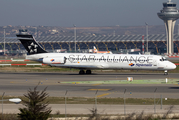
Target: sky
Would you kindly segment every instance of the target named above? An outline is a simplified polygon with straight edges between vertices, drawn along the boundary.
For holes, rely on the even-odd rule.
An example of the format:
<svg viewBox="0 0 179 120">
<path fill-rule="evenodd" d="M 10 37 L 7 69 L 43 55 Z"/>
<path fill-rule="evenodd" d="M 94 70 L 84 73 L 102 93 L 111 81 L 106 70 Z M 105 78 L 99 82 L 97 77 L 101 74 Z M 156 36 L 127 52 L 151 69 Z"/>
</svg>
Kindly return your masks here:
<svg viewBox="0 0 179 120">
<path fill-rule="evenodd" d="M 16 26 L 20 25 L 21 26 L 50 26 L 73 27 L 74 24 L 78 27 L 85 27 L 108 26 L 117 26 L 115 25 L 124 26 L 140 26 L 145 25 L 145 21 L 150 25 L 164 25 L 164 22 L 158 18 L 157 13 L 163 8 L 162 3 L 168 0 L 0 0 L 0 26 L 5 26 L 9 25 Z M 177 3 L 177 0 L 172 0 L 172 1 Z M 177 7 L 179 10 L 179 1 Z M 177 24 L 179 23 L 177 20 Z"/>
</svg>

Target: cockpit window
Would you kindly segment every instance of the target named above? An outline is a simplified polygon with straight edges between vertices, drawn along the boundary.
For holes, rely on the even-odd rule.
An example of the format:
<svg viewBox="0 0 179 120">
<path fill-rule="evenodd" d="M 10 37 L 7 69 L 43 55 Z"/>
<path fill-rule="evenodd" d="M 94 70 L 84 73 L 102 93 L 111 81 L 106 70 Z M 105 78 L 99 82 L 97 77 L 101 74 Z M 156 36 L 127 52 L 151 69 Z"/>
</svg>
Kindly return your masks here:
<svg viewBox="0 0 179 120">
<path fill-rule="evenodd" d="M 164 57 L 163 57 L 159 60 L 162 61 L 166 61 L 168 60 Z"/>
</svg>

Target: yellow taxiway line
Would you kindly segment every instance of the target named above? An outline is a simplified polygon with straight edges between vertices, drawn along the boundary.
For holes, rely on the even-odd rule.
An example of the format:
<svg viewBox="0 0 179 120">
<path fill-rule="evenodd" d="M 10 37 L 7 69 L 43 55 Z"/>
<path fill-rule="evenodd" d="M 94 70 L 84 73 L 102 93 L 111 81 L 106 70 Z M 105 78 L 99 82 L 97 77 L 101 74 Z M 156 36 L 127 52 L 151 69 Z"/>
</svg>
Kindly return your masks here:
<svg viewBox="0 0 179 120">
<path fill-rule="evenodd" d="M 109 91 L 111 89 L 89 89 L 87 90 L 94 91 L 98 91 L 96 90 L 101 91 Z"/>
</svg>

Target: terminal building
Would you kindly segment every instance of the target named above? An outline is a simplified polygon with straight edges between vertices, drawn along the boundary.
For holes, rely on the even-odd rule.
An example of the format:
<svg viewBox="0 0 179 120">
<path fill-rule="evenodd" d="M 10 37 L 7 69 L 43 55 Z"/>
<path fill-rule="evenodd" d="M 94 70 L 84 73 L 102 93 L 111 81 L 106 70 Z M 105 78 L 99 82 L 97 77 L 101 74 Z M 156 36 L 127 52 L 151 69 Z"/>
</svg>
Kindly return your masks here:
<svg viewBox="0 0 179 120">
<path fill-rule="evenodd" d="M 106 35 L 100 36 L 93 35 L 91 36 L 76 36 L 76 47 L 77 51 L 91 49 L 93 49 L 93 46 L 96 46 L 97 49 L 101 51 L 111 51 L 114 53 L 121 53 L 121 50 L 136 49 L 141 49 L 142 51 L 142 35 L 118 35 L 104 36 Z M 75 36 L 52 36 L 50 37 L 39 37 L 35 38 L 37 42 L 39 42 L 44 49 L 48 51 L 53 51 L 61 49 L 63 50 L 65 49 L 68 51 L 72 51 L 72 53 L 75 49 L 74 44 L 75 46 L 74 37 Z M 148 47 L 150 53 L 151 51 L 151 54 L 162 54 L 167 53 L 167 38 L 165 34 L 157 34 L 155 35 L 149 35 L 148 38 Z M 5 41 L 5 49 L 10 52 L 26 50 L 24 48 L 18 39 L 14 37 L 15 38 L 6 38 Z M 178 34 L 174 34 L 173 38 L 173 43 L 174 53 L 179 53 L 179 36 Z M 0 50 L 4 50 L 4 39 L 2 36 L 0 39 Z M 144 45 L 144 50 L 145 52 L 147 48 L 146 44 L 146 37 L 144 37 L 145 42 Z"/>
</svg>

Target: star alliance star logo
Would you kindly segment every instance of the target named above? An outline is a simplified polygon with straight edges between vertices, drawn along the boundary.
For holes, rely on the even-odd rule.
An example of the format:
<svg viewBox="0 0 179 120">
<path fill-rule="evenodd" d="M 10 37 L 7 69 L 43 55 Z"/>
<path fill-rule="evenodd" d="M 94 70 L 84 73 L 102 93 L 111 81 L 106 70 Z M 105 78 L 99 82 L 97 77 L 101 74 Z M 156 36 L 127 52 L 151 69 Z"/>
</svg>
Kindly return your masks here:
<svg viewBox="0 0 179 120">
<path fill-rule="evenodd" d="M 28 45 L 28 47 L 30 51 L 30 53 L 35 53 L 33 52 L 37 53 L 37 49 L 38 45 L 33 43 L 33 41 L 30 45 L 29 47 Z"/>
</svg>

